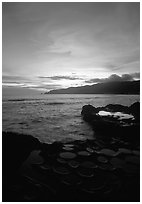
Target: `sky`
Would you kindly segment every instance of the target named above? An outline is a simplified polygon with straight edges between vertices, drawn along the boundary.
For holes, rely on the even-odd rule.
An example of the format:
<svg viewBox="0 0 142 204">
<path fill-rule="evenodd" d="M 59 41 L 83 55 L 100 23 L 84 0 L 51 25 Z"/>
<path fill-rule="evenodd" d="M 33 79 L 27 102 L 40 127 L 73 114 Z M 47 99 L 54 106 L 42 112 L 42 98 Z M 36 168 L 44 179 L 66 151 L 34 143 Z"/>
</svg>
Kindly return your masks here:
<svg viewBox="0 0 142 204">
<path fill-rule="evenodd" d="M 57 2 L 44 2 L 40 3 L 32 2 L 33 3 L 23 2 L 19 3 L 15 2 L 4 2 L 2 5 L 2 64 L 3 86 L 4 90 L 11 88 L 16 90 L 18 88 L 36 90 L 42 91 L 69 87 L 74 86 L 91 85 L 95 83 L 105 82 L 114 80 L 117 81 L 129 81 L 139 79 L 140 75 L 140 3 L 136 2 L 130 3 L 118 2 L 108 2 L 104 3 L 96 2 Z"/>
</svg>

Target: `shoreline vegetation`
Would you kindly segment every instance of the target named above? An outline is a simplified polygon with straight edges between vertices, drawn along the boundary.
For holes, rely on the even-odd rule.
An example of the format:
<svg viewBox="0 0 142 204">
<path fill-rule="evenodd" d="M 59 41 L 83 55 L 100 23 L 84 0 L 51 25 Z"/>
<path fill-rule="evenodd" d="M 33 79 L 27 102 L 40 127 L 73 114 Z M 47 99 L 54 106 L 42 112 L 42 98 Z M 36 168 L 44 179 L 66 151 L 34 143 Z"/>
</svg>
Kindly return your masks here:
<svg viewBox="0 0 142 204">
<path fill-rule="evenodd" d="M 53 202 L 62 201 L 71 202 L 78 201 L 83 202 L 87 201 L 110 202 L 140 202 L 140 103 L 137 102 L 128 107 L 117 104 L 110 104 L 104 107 L 100 107 L 96 108 L 90 105 L 83 106 L 81 113 L 83 120 L 91 126 L 94 131 L 94 139 L 81 141 L 80 140 L 72 141 L 55 142 L 51 144 L 42 143 L 37 139 L 32 136 L 8 132 L 2 132 L 2 170 L 3 174 L 2 187 L 3 187 L 2 196 L 3 202 L 11 201 L 12 202 L 20 201 L 26 202 L 55 201 Z"/>
<path fill-rule="evenodd" d="M 123 81 L 115 82 L 117 81 L 103 83 L 99 83 L 91 85 L 81 86 L 75 87 L 71 87 L 64 89 L 60 89 L 52 90 L 48 92 L 43 93 L 46 94 L 131 94 L 135 95 L 140 94 L 140 80 L 136 80 L 138 81 Z"/>
</svg>

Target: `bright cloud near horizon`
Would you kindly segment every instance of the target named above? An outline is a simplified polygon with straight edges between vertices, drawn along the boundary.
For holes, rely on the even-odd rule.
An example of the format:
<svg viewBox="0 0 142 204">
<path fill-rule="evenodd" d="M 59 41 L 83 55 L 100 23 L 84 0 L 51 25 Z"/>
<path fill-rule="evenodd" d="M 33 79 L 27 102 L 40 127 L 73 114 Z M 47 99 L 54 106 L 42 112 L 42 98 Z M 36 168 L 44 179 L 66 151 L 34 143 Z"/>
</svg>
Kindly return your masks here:
<svg viewBox="0 0 142 204">
<path fill-rule="evenodd" d="M 3 66 L 2 70 L 3 74 L 3 87 L 20 87 L 41 90 L 49 90 L 59 88 L 65 88 L 71 86 L 77 86 L 99 82 L 102 80 L 111 79 L 120 80 L 120 78 L 131 80 L 139 78 L 140 66 L 140 2 L 118 2 L 110 2 L 103 3 L 93 2 L 89 3 L 85 2 L 44 2 L 40 3 L 32 2 L 33 3 L 23 2 L 19 3 L 15 2 L 4 2 L 2 7 L 3 47 Z"/>
</svg>

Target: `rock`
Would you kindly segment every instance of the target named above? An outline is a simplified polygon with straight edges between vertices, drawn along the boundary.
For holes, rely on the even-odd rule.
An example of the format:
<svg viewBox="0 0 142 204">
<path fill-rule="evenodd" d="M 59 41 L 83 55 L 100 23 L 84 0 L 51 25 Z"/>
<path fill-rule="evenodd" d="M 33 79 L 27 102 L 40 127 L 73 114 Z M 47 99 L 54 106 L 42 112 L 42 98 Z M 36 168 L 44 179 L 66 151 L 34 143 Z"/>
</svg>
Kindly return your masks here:
<svg viewBox="0 0 142 204">
<path fill-rule="evenodd" d="M 91 155 L 89 152 L 85 151 L 79 151 L 78 154 L 80 156 L 86 156 L 84 157 L 89 156 Z"/>
<path fill-rule="evenodd" d="M 124 148 L 119 148 L 117 153 L 116 154 L 116 155 L 123 154 L 132 154 L 132 151 L 128 149 Z"/>
<path fill-rule="evenodd" d="M 140 151 L 136 150 L 134 150 L 132 151 L 134 155 L 139 156 L 140 156 Z"/>
<path fill-rule="evenodd" d="M 112 157 L 115 156 L 116 152 L 114 150 L 108 149 L 103 149 L 97 153 L 101 154 L 105 154 L 104 155 Z"/>
<path fill-rule="evenodd" d="M 51 168 L 51 166 L 46 164 L 41 165 L 33 164 L 32 166 L 38 170 L 39 171 L 43 173 L 44 171 L 44 173 L 48 173 L 48 172 Z"/>
<path fill-rule="evenodd" d="M 66 159 L 74 159 L 76 156 L 76 154 L 71 152 L 62 152 L 59 154 L 61 158 Z"/>
<path fill-rule="evenodd" d="M 127 106 L 125 106 L 118 104 L 109 104 L 107 105 L 103 108 L 107 111 L 112 112 L 123 112 L 127 113 L 129 109 Z"/>
<path fill-rule="evenodd" d="M 85 161 L 80 164 L 80 166 L 83 166 L 81 167 L 92 169 L 97 168 L 97 165 L 93 162 L 89 161 Z"/>
<path fill-rule="evenodd" d="M 139 165 L 140 163 L 140 158 L 136 156 L 126 156 L 125 159 L 125 161 L 130 163 Z"/>
<path fill-rule="evenodd" d="M 74 160 L 72 160 L 68 162 L 69 166 L 73 168 L 75 168 L 79 167 L 80 163 Z"/>
<path fill-rule="evenodd" d="M 90 153 L 94 153 L 94 150 L 91 148 L 87 147 L 86 150 Z"/>
<path fill-rule="evenodd" d="M 74 146 L 74 144 L 64 144 L 64 147 L 69 147 L 73 148 Z"/>
<path fill-rule="evenodd" d="M 68 151 L 72 151 L 75 150 L 71 147 L 66 146 L 61 149 Z"/>
<path fill-rule="evenodd" d="M 67 161 L 61 158 L 57 158 L 57 161 L 62 164 L 65 164 L 66 162 Z"/>
<path fill-rule="evenodd" d="M 2 135 L 2 156 L 3 174 L 4 178 L 6 174 L 6 178 L 7 177 L 15 174 L 22 164 L 28 157 L 33 150 L 37 150 L 40 149 L 41 145 L 41 143 L 35 138 L 29 135 L 24 135 L 16 133 L 7 132 L 3 132 Z"/>
<path fill-rule="evenodd" d="M 96 134 L 94 135 L 104 135 L 103 139 L 105 142 L 109 142 L 110 138 L 112 138 L 115 134 L 115 137 L 125 138 L 123 139 L 132 143 L 139 143 L 140 127 L 139 119 L 140 115 L 140 104 L 141 103 L 137 102 L 133 104 L 130 107 L 117 104 L 108 104 L 107 106 L 103 107 L 98 107 L 96 108 L 91 105 L 86 105 L 82 107 L 82 109 L 81 114 L 84 120 L 85 121 L 89 123 Z M 107 114 L 109 115 L 100 115 L 99 112 L 109 113 Z M 134 138 L 133 134 L 134 136 L 135 134 L 135 140 Z"/>
<path fill-rule="evenodd" d="M 81 189 L 83 189 L 89 193 L 91 193 L 92 191 L 93 195 L 96 191 L 99 191 L 103 189 L 105 187 L 106 183 L 105 179 L 102 177 L 102 178 L 98 176 L 98 178 L 91 178 L 84 182 L 81 187 L 83 188 Z"/>
<path fill-rule="evenodd" d="M 103 163 L 107 163 L 108 161 L 108 159 L 107 158 L 103 156 L 100 156 L 96 159 L 100 162 Z"/>
<path fill-rule="evenodd" d="M 86 105 L 82 107 L 81 115 L 82 115 L 84 120 L 88 122 L 91 122 L 94 118 L 99 119 L 100 117 L 101 116 L 97 116 L 96 113 L 98 112 L 96 108 L 91 105 Z"/>
<path fill-rule="evenodd" d="M 134 114 L 135 118 L 139 120 L 140 118 L 140 102 L 136 102 L 129 107 L 129 111 L 133 116 Z"/>
<path fill-rule="evenodd" d="M 75 186 L 81 184 L 82 181 L 81 180 L 77 175 L 71 174 L 69 175 L 64 176 L 64 178 L 62 180 L 63 183 L 70 186 Z"/>
<path fill-rule="evenodd" d="M 97 110 L 96 112 L 97 109 L 91 105 L 84 105 L 82 108 L 82 109 L 81 115 L 90 114 L 94 114 L 92 113 L 96 114 Z"/>
<path fill-rule="evenodd" d="M 97 166 L 102 170 L 107 171 L 114 171 L 115 170 L 115 166 L 114 168 L 110 163 L 101 163 Z"/>
<path fill-rule="evenodd" d="M 140 170 L 137 166 L 130 163 L 125 163 L 125 165 L 123 167 L 123 171 L 127 173 L 133 174 L 137 174 L 140 173 Z"/>
<path fill-rule="evenodd" d="M 62 166 L 54 166 L 53 169 L 54 172 L 58 174 L 65 175 L 70 173 L 70 171 L 66 168 Z"/>
<path fill-rule="evenodd" d="M 119 148 L 119 152 L 126 154 L 131 154 L 133 152 L 131 150 L 124 148 Z"/>
<path fill-rule="evenodd" d="M 120 168 L 120 169 L 124 168 L 125 162 L 124 160 L 117 158 L 112 158 L 110 161 L 111 164 L 116 168 Z"/>
<path fill-rule="evenodd" d="M 82 177 L 88 177 L 86 178 L 90 177 L 89 178 L 94 176 L 94 172 L 93 169 L 85 168 L 81 168 L 78 170 L 78 174 Z"/>
</svg>

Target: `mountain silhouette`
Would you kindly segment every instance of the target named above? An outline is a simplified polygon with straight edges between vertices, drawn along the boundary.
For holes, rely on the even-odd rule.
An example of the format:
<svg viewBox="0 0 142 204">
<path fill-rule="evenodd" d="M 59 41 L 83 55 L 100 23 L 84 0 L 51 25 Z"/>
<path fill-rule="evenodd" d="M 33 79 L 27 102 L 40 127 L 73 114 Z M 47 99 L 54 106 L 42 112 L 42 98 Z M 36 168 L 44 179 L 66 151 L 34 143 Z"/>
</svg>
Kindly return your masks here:
<svg viewBox="0 0 142 204">
<path fill-rule="evenodd" d="M 90 85 L 75 87 L 71 87 L 64 89 L 60 89 L 52 90 L 48 92 L 45 92 L 45 94 L 140 94 L 140 80 L 136 81 L 123 81 L 119 82 L 117 81 L 101 83 Z"/>
</svg>

